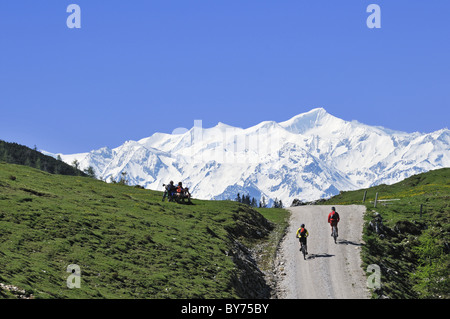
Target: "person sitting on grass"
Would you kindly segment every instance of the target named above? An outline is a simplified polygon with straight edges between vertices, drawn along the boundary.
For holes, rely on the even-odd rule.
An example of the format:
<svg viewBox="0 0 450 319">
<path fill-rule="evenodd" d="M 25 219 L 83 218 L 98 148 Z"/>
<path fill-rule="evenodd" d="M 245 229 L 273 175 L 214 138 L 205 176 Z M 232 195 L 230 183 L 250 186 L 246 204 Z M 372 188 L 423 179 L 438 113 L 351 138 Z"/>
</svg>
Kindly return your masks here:
<svg viewBox="0 0 450 319">
<path fill-rule="evenodd" d="M 167 184 L 163 184 L 163 185 L 165 188 L 165 189 L 162 200 L 163 202 L 167 196 L 168 200 L 169 201 L 173 201 L 174 192 L 176 191 L 176 188 L 173 181 L 170 181 L 170 183 L 166 185 Z"/>
<path fill-rule="evenodd" d="M 191 199 L 191 194 L 189 193 L 189 189 L 187 188 L 183 188 L 182 183 L 183 182 L 179 182 L 176 190 L 177 202 L 179 202 L 179 200 L 183 200 L 184 203 L 184 199 L 187 198 L 189 203 L 190 201 L 191 203 L 190 197 Z"/>
</svg>

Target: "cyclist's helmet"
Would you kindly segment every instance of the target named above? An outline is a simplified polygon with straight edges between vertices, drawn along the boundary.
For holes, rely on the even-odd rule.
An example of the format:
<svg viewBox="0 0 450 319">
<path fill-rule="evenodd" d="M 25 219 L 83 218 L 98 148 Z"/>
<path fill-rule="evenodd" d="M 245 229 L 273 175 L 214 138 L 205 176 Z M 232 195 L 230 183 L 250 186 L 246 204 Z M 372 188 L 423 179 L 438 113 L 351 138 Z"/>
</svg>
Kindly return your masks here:
<svg viewBox="0 0 450 319">
<path fill-rule="evenodd" d="M 301 228 L 304 228 L 305 226 L 305 224 L 301 224 Z"/>
</svg>

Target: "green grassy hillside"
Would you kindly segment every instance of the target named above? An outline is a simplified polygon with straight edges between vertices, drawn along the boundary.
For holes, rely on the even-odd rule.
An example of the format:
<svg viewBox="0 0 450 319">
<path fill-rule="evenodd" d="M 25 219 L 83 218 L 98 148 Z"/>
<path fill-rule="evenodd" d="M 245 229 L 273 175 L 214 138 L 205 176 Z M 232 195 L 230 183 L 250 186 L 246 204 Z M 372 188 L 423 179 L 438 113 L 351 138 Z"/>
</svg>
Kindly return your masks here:
<svg viewBox="0 0 450 319">
<path fill-rule="evenodd" d="M 245 205 L 229 201 L 207 201 L 193 200 L 193 205 L 161 202 L 162 193 L 118 184 L 109 184 L 87 177 L 54 175 L 25 166 L 0 163 L 0 298 L 5 298 L 31 295 L 35 298 L 235 298 L 252 296 L 242 284 L 243 280 L 254 280 L 256 293 L 267 290 L 259 272 L 250 272 L 241 243 L 248 245 L 267 241 L 275 224 L 270 222 L 259 213 Z M 70 274 L 66 270 L 69 264 L 77 264 L 81 270 L 81 288 L 68 289 L 66 280 Z M 285 219 L 281 210 L 274 215 L 269 209 L 266 214 L 274 221 Z M 14 292 L 3 285 L 11 285 L 23 292 Z"/>
<path fill-rule="evenodd" d="M 373 297 L 404 298 L 450 298 L 450 168 L 445 168 L 413 176 L 393 185 L 381 185 L 367 189 L 342 193 L 325 202 L 325 204 L 361 204 L 364 196 L 364 192 L 367 192 L 365 205 L 367 206 L 366 221 L 363 238 L 366 244 L 363 248 L 362 255 L 365 270 L 368 264 L 378 264 L 381 268 L 382 276 L 381 281 L 382 287 L 373 292 Z M 376 209 L 374 201 L 378 192 L 378 200 Z M 345 224 L 345 215 L 342 220 Z"/>
<path fill-rule="evenodd" d="M 58 160 L 50 156 L 45 155 L 35 149 L 31 149 L 23 145 L 7 142 L 0 139 L 0 161 L 12 164 L 26 165 L 43 171 L 62 175 L 83 176 L 88 176 L 85 173 L 66 163 L 61 160 Z"/>
</svg>

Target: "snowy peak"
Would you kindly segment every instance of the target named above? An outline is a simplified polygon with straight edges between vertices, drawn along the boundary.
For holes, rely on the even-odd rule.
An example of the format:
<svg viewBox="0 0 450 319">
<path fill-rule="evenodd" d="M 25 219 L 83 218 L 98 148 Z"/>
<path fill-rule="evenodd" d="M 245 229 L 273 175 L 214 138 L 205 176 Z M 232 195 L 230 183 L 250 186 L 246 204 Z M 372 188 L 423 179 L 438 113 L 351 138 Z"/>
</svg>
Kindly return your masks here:
<svg viewBox="0 0 450 319">
<path fill-rule="evenodd" d="M 399 132 L 363 124 L 356 121 L 345 121 L 328 113 L 322 108 L 317 108 L 283 122 L 265 121 L 246 129 L 234 127 L 220 122 L 215 127 L 203 128 L 197 121 L 192 128 L 175 134 L 156 133 L 138 141 L 128 141 L 115 149 L 103 148 L 82 154 L 64 155 L 60 154 L 63 160 L 70 164 L 77 158 L 82 170 L 92 165 L 97 176 L 107 181 L 120 179 L 122 172 L 126 172 L 130 184 L 138 184 L 151 189 L 162 190 L 162 184 L 172 180 L 181 181 L 189 187 L 195 197 L 201 199 L 234 199 L 237 193 L 248 193 L 257 199 L 264 197 L 267 203 L 277 198 L 289 205 L 294 198 L 306 201 L 332 196 L 342 191 L 368 187 L 382 183 L 394 183 L 415 174 L 443 167 L 450 167 L 450 133 L 447 128 L 427 134 Z"/>
<path fill-rule="evenodd" d="M 313 129 L 317 130 L 327 126 L 336 127 L 343 124 L 344 121 L 337 118 L 327 113 L 325 109 L 321 108 L 317 108 L 310 111 L 296 116 L 284 122 L 279 123 L 281 127 L 285 128 L 287 130 L 292 133 L 299 134 L 303 134 Z"/>
</svg>

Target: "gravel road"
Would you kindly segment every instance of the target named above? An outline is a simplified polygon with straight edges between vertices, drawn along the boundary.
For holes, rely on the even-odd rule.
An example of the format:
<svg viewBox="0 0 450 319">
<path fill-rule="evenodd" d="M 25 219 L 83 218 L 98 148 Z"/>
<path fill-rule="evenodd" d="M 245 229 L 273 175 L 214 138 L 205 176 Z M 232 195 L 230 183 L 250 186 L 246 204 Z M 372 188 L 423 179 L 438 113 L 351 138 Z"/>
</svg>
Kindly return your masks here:
<svg viewBox="0 0 450 319">
<path fill-rule="evenodd" d="M 280 262 L 279 270 L 283 273 L 281 281 L 278 285 L 278 298 L 289 299 L 358 299 L 370 297 L 366 284 L 366 277 L 361 265 L 360 253 L 362 242 L 363 215 L 365 211 L 365 206 L 354 205 L 350 206 L 335 206 L 340 216 L 339 235 L 336 245 L 331 235 L 331 229 L 327 221 L 328 214 L 331 210 L 331 206 L 303 206 L 288 208 L 291 212 L 290 226 L 280 248 L 278 258 Z M 303 222 L 309 232 L 308 243 L 308 253 L 306 261 L 299 250 L 299 241 L 295 238 L 296 232 Z"/>
</svg>

